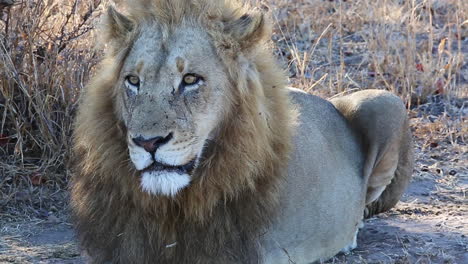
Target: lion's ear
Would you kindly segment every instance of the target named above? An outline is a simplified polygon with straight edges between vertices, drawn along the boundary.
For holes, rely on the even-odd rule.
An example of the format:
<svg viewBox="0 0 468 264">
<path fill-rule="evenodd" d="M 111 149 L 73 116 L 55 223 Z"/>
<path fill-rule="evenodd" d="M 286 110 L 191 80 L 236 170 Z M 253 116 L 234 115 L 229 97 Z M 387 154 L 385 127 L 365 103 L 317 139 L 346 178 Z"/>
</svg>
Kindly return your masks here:
<svg viewBox="0 0 468 264">
<path fill-rule="evenodd" d="M 228 23 L 225 28 L 228 34 L 231 34 L 234 38 L 238 40 L 242 47 L 243 48 L 248 48 L 270 37 L 271 35 L 271 27 L 266 18 L 265 15 L 259 12 L 253 12 L 249 14 L 245 14 L 238 19 Z"/>
<path fill-rule="evenodd" d="M 108 40 L 116 42 L 116 44 L 122 44 L 127 38 L 130 33 L 133 29 L 134 25 L 133 21 L 117 11 L 111 6 L 107 9 L 107 13 L 104 19 L 104 31 L 105 35 L 104 37 Z"/>
</svg>

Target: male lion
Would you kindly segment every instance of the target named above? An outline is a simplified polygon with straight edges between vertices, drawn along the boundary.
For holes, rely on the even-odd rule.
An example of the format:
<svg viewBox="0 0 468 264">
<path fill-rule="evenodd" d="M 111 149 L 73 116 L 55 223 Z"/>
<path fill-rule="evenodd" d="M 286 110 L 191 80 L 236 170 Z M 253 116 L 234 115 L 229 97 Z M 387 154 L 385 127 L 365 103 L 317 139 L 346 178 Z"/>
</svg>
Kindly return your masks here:
<svg viewBox="0 0 468 264">
<path fill-rule="evenodd" d="M 112 9 L 108 10 L 102 36 L 108 45 L 108 51 L 97 75 L 83 94 L 74 132 L 74 147 L 76 158 L 71 200 L 78 236 L 82 246 L 93 263 L 307 263 L 331 257 L 341 251 L 347 251 L 356 247 L 356 236 L 363 217 L 381 212 L 395 205 L 408 183 L 412 168 L 411 138 L 405 107 L 398 97 L 384 91 L 366 90 L 329 101 L 292 89 L 285 88 L 286 78 L 268 47 L 271 23 L 259 12 L 250 10 L 235 1 L 209 0 L 132 0 L 127 17 Z"/>
</svg>

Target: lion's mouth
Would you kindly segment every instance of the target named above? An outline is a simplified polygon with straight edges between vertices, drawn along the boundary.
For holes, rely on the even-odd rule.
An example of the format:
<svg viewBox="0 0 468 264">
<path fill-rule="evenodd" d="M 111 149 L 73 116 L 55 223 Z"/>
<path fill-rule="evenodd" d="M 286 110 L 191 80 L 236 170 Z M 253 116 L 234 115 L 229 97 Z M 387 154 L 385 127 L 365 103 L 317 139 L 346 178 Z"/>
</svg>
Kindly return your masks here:
<svg viewBox="0 0 468 264">
<path fill-rule="evenodd" d="M 155 172 L 153 171 L 160 172 L 176 172 L 180 174 L 191 174 L 195 168 L 196 160 L 197 159 L 194 159 L 188 163 L 184 165 L 176 166 L 164 164 L 156 161 L 152 163 L 149 167 L 145 168 L 142 172 Z"/>
</svg>

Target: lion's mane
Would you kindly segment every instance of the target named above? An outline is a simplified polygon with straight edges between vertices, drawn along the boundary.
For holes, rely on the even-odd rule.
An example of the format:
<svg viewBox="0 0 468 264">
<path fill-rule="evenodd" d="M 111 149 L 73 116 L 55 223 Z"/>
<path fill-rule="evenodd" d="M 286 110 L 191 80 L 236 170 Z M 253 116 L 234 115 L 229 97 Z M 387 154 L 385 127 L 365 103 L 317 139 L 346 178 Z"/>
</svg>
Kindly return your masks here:
<svg viewBox="0 0 468 264">
<path fill-rule="evenodd" d="M 169 27 L 174 27 L 187 16 L 195 17 L 204 22 L 226 67 L 228 75 L 234 85 L 229 88 L 231 94 L 228 117 L 220 123 L 218 137 L 208 143 L 200 165 L 195 172 L 192 183 L 173 198 L 153 196 L 140 190 L 138 175 L 130 161 L 126 141 L 126 130 L 118 116 L 119 106 L 116 99 L 116 84 L 121 66 L 135 36 L 129 36 L 120 46 L 111 40 L 112 32 L 104 32 L 111 46 L 96 75 L 82 95 L 74 132 L 74 174 L 71 187 L 71 204 L 78 236 L 82 246 L 97 264 L 108 261 L 120 263 L 213 263 L 249 263 L 260 260 L 257 240 L 270 222 L 277 207 L 282 176 L 286 168 L 296 112 L 291 106 L 286 92 L 284 72 L 278 67 L 268 47 L 269 30 L 264 30 L 247 46 L 240 45 L 213 24 L 239 19 L 246 12 L 245 7 L 231 1 L 218 1 L 155 0 L 132 3 L 130 16 L 137 26 L 144 26 L 144 20 L 156 19 Z M 247 61 L 250 67 L 239 67 L 239 61 Z"/>
</svg>

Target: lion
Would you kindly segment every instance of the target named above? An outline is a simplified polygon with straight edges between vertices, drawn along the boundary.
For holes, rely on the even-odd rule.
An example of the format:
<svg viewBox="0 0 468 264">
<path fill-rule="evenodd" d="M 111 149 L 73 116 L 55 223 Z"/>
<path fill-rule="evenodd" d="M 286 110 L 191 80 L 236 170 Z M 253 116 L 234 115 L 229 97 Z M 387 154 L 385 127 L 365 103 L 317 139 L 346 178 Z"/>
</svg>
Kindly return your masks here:
<svg viewBox="0 0 468 264">
<path fill-rule="evenodd" d="M 71 185 L 71 206 L 78 239 L 90 263 L 308 263 L 329 258 L 340 252 L 346 252 L 356 247 L 356 236 L 364 218 L 387 210 L 396 204 L 411 178 L 412 166 L 412 142 L 405 106 L 397 96 L 382 90 L 365 90 L 328 100 L 286 86 L 287 80 L 285 73 L 273 56 L 269 42 L 272 24 L 265 14 L 236 1 L 208 0 L 140 0 L 131 2 L 125 15 L 110 7 L 106 14 L 100 35 L 107 46 L 105 56 L 95 76 L 82 94 L 76 119 L 73 139 L 74 161 L 74 174 Z"/>
</svg>

